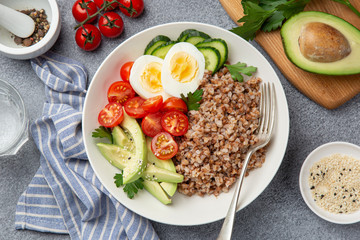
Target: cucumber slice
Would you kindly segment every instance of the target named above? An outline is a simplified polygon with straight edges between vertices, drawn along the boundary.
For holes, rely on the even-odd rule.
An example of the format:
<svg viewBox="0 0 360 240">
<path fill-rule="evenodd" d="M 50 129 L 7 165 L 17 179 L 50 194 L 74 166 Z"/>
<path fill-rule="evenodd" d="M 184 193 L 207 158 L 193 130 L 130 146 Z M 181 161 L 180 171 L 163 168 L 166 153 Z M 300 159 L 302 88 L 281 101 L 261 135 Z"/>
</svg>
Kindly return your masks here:
<svg viewBox="0 0 360 240">
<path fill-rule="evenodd" d="M 182 32 L 180 34 L 177 40 L 178 42 L 182 42 L 186 40 L 184 39 L 186 39 L 188 34 L 191 32 L 195 32 L 198 30 L 192 29 L 187 29 Z"/>
<path fill-rule="evenodd" d="M 188 42 L 194 45 L 203 41 L 210 38 L 210 36 L 205 33 L 198 31 L 191 31 L 193 32 L 189 32 L 189 33 L 185 39 L 185 40 L 183 41 Z"/>
<path fill-rule="evenodd" d="M 203 41 L 197 44 L 196 43 L 196 47 L 212 47 L 218 50 L 220 54 L 221 59 L 217 70 L 222 67 L 227 60 L 228 56 L 228 49 L 227 44 L 224 40 L 220 39 L 213 39 L 209 38 L 211 39 L 206 39 Z"/>
<path fill-rule="evenodd" d="M 178 42 L 175 41 L 171 41 L 167 42 L 161 45 L 154 49 L 152 53 L 150 54 L 156 56 L 160 58 L 164 59 L 167 53 L 170 49 L 170 48 Z"/>
<path fill-rule="evenodd" d="M 159 46 L 167 42 L 171 41 L 172 40 L 168 37 L 163 35 L 158 35 L 149 42 L 145 49 L 144 54 L 145 55 L 151 55 L 152 52 Z"/>
<path fill-rule="evenodd" d="M 204 55 L 205 61 L 205 69 L 212 71 L 213 74 L 217 71 L 220 61 L 221 58 L 218 50 L 212 47 L 198 47 L 198 50 Z"/>
</svg>

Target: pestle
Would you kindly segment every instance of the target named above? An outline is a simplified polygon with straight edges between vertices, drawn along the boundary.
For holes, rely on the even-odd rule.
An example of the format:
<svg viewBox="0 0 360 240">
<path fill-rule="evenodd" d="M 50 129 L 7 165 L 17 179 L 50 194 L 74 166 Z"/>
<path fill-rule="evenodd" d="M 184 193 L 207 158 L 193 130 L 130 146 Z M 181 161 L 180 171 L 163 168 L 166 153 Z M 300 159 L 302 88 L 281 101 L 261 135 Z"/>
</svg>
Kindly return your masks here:
<svg viewBox="0 0 360 240">
<path fill-rule="evenodd" d="M 19 37 L 24 38 L 29 37 L 34 32 L 35 28 L 35 23 L 33 19 L 27 15 L 8 7 L 1 4 L 0 5 L 0 25 L 2 26 L 15 35 Z"/>
</svg>

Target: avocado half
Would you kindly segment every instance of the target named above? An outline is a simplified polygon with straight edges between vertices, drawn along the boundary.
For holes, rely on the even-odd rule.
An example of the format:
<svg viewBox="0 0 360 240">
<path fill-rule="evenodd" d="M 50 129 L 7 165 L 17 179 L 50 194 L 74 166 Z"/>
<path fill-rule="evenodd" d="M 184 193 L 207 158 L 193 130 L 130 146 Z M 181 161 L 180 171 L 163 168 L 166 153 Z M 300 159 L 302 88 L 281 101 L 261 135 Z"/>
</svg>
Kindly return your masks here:
<svg viewBox="0 0 360 240">
<path fill-rule="evenodd" d="M 285 52 L 289 60 L 302 69 L 309 72 L 328 75 L 348 75 L 360 73 L 360 30 L 341 18 L 335 16 L 327 13 L 314 11 L 302 12 L 293 16 L 285 22 L 281 29 L 281 36 Z"/>
</svg>

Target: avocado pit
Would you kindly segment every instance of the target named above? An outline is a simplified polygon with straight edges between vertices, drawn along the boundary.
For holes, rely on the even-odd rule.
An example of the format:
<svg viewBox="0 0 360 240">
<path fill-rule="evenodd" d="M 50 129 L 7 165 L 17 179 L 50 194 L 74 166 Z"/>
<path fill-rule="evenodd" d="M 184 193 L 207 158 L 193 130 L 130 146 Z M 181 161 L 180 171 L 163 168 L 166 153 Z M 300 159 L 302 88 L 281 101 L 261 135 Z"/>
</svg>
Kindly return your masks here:
<svg viewBox="0 0 360 240">
<path fill-rule="evenodd" d="M 300 50 L 303 56 L 309 60 L 315 62 L 321 62 L 326 63 L 339 61 L 347 56 L 351 53 L 351 48 L 349 42 L 345 36 L 339 31 L 333 27 L 327 24 L 319 22 L 311 22 L 306 24 L 302 27 L 300 35 L 298 41 Z"/>
</svg>

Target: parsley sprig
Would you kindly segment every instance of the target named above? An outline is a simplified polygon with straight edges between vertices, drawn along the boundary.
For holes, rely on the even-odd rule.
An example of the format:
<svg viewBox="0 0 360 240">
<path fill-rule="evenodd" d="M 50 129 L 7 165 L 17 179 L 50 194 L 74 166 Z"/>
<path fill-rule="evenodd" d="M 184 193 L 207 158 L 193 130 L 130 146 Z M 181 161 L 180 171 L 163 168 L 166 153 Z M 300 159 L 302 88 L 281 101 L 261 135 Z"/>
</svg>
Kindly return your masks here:
<svg viewBox="0 0 360 240">
<path fill-rule="evenodd" d="M 247 64 L 245 63 L 238 62 L 238 63 L 231 65 L 225 64 L 225 65 L 228 69 L 234 81 L 235 80 L 241 82 L 243 82 L 244 77 L 241 75 L 244 74 L 250 76 L 257 71 L 257 67 L 251 66 L 247 66 Z"/>
<path fill-rule="evenodd" d="M 311 0 L 246 0 L 242 0 L 242 4 L 244 11 L 244 16 L 238 20 L 239 23 L 243 23 L 243 25 L 229 30 L 231 31 L 247 40 L 251 40 L 255 38 L 256 32 L 261 29 L 262 31 L 267 32 L 277 29 L 282 26 L 283 22 L 288 19 L 292 16 L 298 13 L 303 11 L 305 7 Z M 345 5 L 348 7 L 356 14 L 360 17 L 360 12 L 356 10 L 349 0 L 331 0 Z"/>
<path fill-rule="evenodd" d="M 304 10 L 304 8 L 310 0 L 289 0 L 291 1 L 283 0 L 243 0 L 242 4 L 244 11 L 245 16 L 238 20 L 239 23 L 243 23 L 243 25 L 235 28 L 231 29 L 231 31 L 247 40 L 251 40 L 255 38 L 256 32 L 260 29 L 266 32 L 274 30 L 282 26 L 283 21 L 291 17 L 291 16 Z"/>
<path fill-rule="evenodd" d="M 143 183 L 143 179 L 140 178 L 133 182 L 125 184 L 124 186 L 123 181 L 123 176 L 122 171 L 121 173 L 115 174 L 114 179 L 115 179 L 114 183 L 115 183 L 117 187 L 119 187 L 123 186 L 123 190 L 127 195 L 131 200 L 136 194 L 137 194 L 139 189 L 143 189 L 144 187 Z"/>
<path fill-rule="evenodd" d="M 92 137 L 97 138 L 105 138 L 109 139 L 111 143 L 113 143 L 113 139 L 111 133 L 111 129 L 109 128 L 103 127 L 105 126 L 100 126 L 99 128 L 95 129 L 92 133 Z"/>
<path fill-rule="evenodd" d="M 202 100 L 203 91 L 202 89 L 198 89 L 193 93 L 189 92 L 187 95 L 187 97 L 184 96 L 184 94 L 181 94 L 181 99 L 186 103 L 188 110 L 188 111 L 193 110 L 199 110 L 200 104 L 199 102 Z"/>
</svg>

